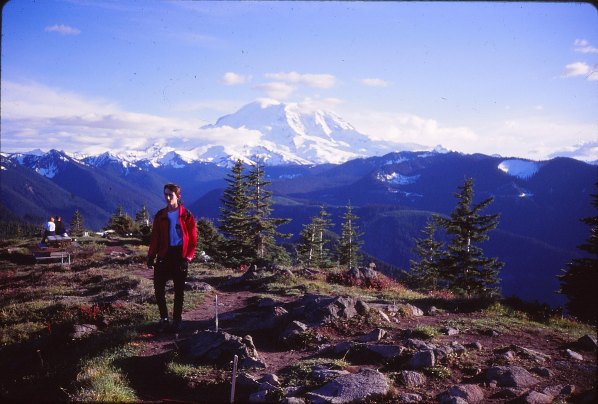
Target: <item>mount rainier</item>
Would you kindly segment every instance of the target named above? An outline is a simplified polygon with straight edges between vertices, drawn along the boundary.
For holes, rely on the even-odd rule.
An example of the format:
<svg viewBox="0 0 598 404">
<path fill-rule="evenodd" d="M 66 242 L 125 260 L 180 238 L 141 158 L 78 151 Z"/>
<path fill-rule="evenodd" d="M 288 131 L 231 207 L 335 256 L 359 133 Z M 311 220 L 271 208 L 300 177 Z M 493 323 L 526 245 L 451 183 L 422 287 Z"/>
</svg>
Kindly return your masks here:
<svg viewBox="0 0 598 404">
<path fill-rule="evenodd" d="M 425 146 L 408 143 L 395 143 L 383 141 L 375 141 L 358 131 L 350 124 L 334 113 L 295 103 L 281 103 L 270 100 L 261 100 L 247 104 L 234 113 L 221 117 L 213 124 L 203 126 L 201 129 L 225 134 L 232 130 L 240 133 L 242 141 L 237 143 L 227 138 L 225 142 L 215 142 L 202 139 L 170 139 L 156 142 L 147 149 L 133 150 L 113 150 L 97 156 L 84 155 L 80 153 L 68 154 L 73 158 L 91 165 L 104 164 L 108 161 L 119 162 L 126 168 L 135 168 L 167 166 L 179 167 L 196 162 L 207 162 L 227 167 L 238 158 L 247 163 L 260 159 L 266 166 L 289 165 L 312 165 L 329 163 L 338 164 L 357 158 L 381 155 L 395 151 L 430 150 Z"/>
</svg>

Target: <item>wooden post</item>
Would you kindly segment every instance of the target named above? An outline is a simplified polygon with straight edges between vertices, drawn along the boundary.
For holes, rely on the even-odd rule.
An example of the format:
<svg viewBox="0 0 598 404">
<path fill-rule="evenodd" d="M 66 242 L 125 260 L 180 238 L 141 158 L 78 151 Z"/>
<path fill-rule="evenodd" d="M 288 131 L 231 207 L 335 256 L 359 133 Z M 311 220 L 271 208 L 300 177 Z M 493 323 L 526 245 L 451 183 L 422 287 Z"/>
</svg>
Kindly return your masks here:
<svg viewBox="0 0 598 404">
<path fill-rule="evenodd" d="M 230 399 L 230 403 L 234 403 L 235 392 L 236 382 L 237 367 L 238 361 L 238 355 L 234 355 L 233 365 L 232 378 L 231 392 Z"/>
<path fill-rule="evenodd" d="M 218 320 L 218 296 L 216 293 L 215 298 L 215 329 L 217 333 L 219 331 Z"/>
</svg>

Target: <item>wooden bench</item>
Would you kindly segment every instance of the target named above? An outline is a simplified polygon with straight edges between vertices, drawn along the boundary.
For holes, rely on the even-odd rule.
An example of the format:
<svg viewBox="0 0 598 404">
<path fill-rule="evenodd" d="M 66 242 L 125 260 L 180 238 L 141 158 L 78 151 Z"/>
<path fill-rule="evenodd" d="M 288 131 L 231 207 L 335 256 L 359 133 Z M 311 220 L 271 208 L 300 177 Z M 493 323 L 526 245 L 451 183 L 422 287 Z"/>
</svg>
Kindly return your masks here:
<svg viewBox="0 0 598 404">
<path fill-rule="evenodd" d="M 52 248 L 42 250 L 34 251 L 33 255 L 37 263 L 39 261 L 52 260 L 56 260 L 60 259 L 62 265 L 66 264 L 71 265 L 71 256 L 69 251 L 56 249 Z"/>
</svg>

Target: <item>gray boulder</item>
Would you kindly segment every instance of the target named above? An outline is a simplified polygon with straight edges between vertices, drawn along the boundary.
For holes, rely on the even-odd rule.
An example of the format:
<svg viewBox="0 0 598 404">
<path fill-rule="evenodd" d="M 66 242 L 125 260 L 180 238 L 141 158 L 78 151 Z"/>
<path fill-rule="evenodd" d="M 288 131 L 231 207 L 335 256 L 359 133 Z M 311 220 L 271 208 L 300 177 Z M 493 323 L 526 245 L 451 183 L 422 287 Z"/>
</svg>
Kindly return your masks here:
<svg viewBox="0 0 598 404">
<path fill-rule="evenodd" d="M 576 344 L 579 348 L 580 349 L 586 351 L 596 351 L 598 348 L 597 340 L 596 336 L 593 336 L 587 334 L 577 340 Z"/>
<path fill-rule="evenodd" d="M 549 404 L 553 402 L 554 398 L 553 396 L 538 392 L 534 391 L 530 391 L 518 398 L 517 403 L 534 404 Z"/>
<path fill-rule="evenodd" d="M 401 383 L 407 387 L 417 387 L 425 384 L 427 380 L 425 375 L 419 372 L 406 370 L 399 372 L 399 376 Z"/>
<path fill-rule="evenodd" d="M 490 383 L 495 382 L 500 387 L 513 387 L 517 388 L 528 387 L 536 384 L 540 381 L 525 369 L 518 366 L 497 366 L 488 369 L 486 372 L 486 380 Z"/>
<path fill-rule="evenodd" d="M 283 342 L 287 344 L 291 344 L 297 341 L 301 336 L 304 333 L 308 330 L 308 326 L 300 321 L 292 321 L 281 334 L 279 338 Z"/>
<path fill-rule="evenodd" d="M 421 350 L 414 353 L 407 363 L 407 368 L 410 369 L 417 370 L 435 366 L 436 362 L 435 355 L 433 350 Z"/>
<path fill-rule="evenodd" d="M 407 403 L 417 403 L 422 401 L 423 399 L 421 395 L 415 393 L 411 393 L 401 392 L 398 396 L 400 402 Z"/>
<path fill-rule="evenodd" d="M 335 404 L 361 402 L 374 395 L 384 395 L 388 393 L 390 384 L 385 375 L 376 370 L 368 369 L 362 369 L 359 373 L 340 376 L 316 390 L 306 394 L 306 398 L 312 403 L 330 403 Z"/>
<path fill-rule="evenodd" d="M 96 325 L 92 324 L 74 324 L 72 328 L 72 330 L 69 336 L 72 339 L 78 339 L 86 337 L 96 332 L 97 332 L 98 328 Z"/>
<path fill-rule="evenodd" d="M 218 366 L 226 366 L 233 360 L 234 355 L 238 355 L 239 361 L 239 368 L 243 369 L 258 368 L 265 368 L 266 364 L 260 360 L 252 339 L 249 335 L 242 338 L 220 331 L 204 331 L 190 337 L 187 343 L 187 350 L 188 354 L 193 360 L 204 363 L 216 364 Z"/>
<path fill-rule="evenodd" d="M 399 307 L 401 312 L 406 316 L 409 317 L 416 317 L 423 316 L 424 312 L 422 310 L 415 306 L 411 304 L 401 304 Z"/>
<path fill-rule="evenodd" d="M 331 297 L 309 295 L 304 297 L 300 303 L 302 306 L 295 311 L 296 316 L 303 316 L 308 323 L 323 324 L 333 322 L 340 319 L 341 320 L 351 319 L 358 314 L 356 306 L 358 301 L 356 298 L 347 296 Z"/>
<path fill-rule="evenodd" d="M 441 396 L 440 403 L 451 402 L 455 402 L 457 398 L 461 398 L 468 403 L 481 403 L 484 399 L 484 393 L 482 389 L 477 385 L 473 384 L 465 384 L 461 385 L 456 385 L 449 388 L 447 392 Z"/>
<path fill-rule="evenodd" d="M 385 330 L 380 328 L 376 328 L 376 329 L 365 335 L 358 337 L 357 340 L 359 342 L 376 342 L 381 340 L 388 334 Z"/>
</svg>

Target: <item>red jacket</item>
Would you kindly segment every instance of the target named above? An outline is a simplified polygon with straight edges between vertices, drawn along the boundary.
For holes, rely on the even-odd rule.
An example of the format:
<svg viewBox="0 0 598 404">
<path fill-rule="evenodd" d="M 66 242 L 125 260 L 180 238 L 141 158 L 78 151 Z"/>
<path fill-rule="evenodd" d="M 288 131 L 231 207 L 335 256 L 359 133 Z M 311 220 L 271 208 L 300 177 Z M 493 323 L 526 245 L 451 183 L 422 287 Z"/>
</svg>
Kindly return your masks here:
<svg viewBox="0 0 598 404">
<path fill-rule="evenodd" d="M 157 256 L 161 258 L 165 258 L 169 247 L 169 221 L 166 208 L 163 208 L 155 215 L 152 228 L 151 239 L 147 257 L 153 260 Z M 182 257 L 190 261 L 194 258 L 197 242 L 197 231 L 195 219 L 191 213 L 181 205 L 179 205 L 179 222 L 181 226 L 183 242 L 182 243 Z"/>
</svg>

